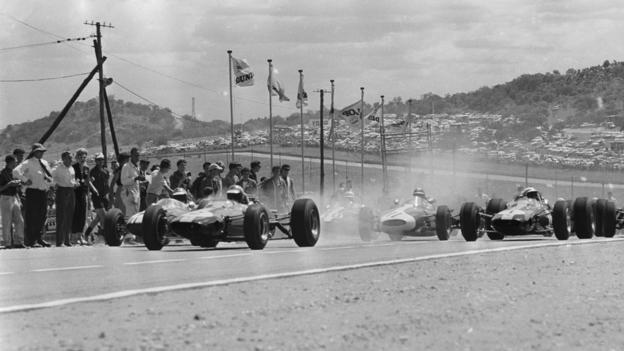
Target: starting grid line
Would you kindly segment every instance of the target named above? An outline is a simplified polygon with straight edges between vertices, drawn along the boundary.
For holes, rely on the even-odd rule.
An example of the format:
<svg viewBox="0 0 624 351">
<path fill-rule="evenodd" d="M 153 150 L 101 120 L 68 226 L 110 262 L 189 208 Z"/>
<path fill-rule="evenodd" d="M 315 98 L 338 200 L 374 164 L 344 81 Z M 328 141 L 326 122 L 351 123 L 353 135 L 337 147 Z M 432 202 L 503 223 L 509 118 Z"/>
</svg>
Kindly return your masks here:
<svg viewBox="0 0 624 351">
<path fill-rule="evenodd" d="M 596 244 L 601 244 L 611 242 L 624 241 L 624 237 L 615 239 L 596 239 L 589 241 L 576 241 L 572 242 L 562 241 L 483 249 L 479 249 L 450 253 L 427 255 L 417 257 L 369 262 L 356 264 L 344 265 L 279 273 L 267 274 L 202 282 L 180 284 L 139 289 L 126 290 L 92 296 L 62 299 L 40 303 L 9 306 L 0 308 L 0 313 L 22 312 L 32 310 L 56 307 L 78 303 L 103 301 L 139 295 L 159 293 L 236 284 L 264 280 L 285 278 L 325 273 L 386 266 L 432 260 L 467 256 L 491 253 L 496 253 L 550 247 Z"/>
</svg>

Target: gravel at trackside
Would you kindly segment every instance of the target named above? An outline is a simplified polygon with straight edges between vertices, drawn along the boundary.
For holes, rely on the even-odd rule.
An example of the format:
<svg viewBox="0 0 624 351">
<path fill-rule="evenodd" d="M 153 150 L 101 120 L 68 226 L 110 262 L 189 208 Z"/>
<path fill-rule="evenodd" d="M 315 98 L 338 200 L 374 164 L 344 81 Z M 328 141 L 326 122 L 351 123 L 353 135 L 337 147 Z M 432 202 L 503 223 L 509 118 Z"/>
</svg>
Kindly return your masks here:
<svg viewBox="0 0 624 351">
<path fill-rule="evenodd" d="M 5 350 L 19 349 L 116 350 L 132 349 L 179 350 L 186 349 L 209 350 L 395 350 L 437 349 L 484 350 L 528 349 L 547 350 L 621 350 L 624 344 L 624 295 L 623 270 L 620 258 L 624 243 L 611 243 L 534 249 L 445 259 L 350 271 L 134 297 L 98 303 L 75 304 L 59 308 L 0 315 L 0 349 Z"/>
</svg>

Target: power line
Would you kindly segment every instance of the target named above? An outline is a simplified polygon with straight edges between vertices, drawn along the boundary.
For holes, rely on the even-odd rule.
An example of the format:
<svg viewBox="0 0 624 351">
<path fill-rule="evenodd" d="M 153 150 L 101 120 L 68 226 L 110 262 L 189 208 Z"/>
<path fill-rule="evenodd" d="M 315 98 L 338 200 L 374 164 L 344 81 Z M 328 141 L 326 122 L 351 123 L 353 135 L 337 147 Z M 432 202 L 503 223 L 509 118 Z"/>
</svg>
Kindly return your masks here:
<svg viewBox="0 0 624 351">
<path fill-rule="evenodd" d="M 68 78 L 87 75 L 90 72 L 84 72 L 86 73 L 81 73 L 69 75 L 60 76 L 56 77 L 36 78 L 32 79 L 22 79 L 4 80 L 0 80 L 0 82 L 8 83 L 25 82 L 42 81 L 55 80 Z"/>
<path fill-rule="evenodd" d="M 112 82 L 129 93 L 147 102 L 152 105 L 156 106 L 160 106 L 160 105 L 142 96 L 126 87 L 117 81 L 116 80 Z M 182 118 L 182 116 L 170 110 L 172 115 L 173 115 L 178 118 Z"/>
<path fill-rule="evenodd" d="M 41 46 L 57 44 L 72 41 L 78 41 L 85 40 L 89 38 L 94 36 L 90 36 L 88 37 L 72 38 L 68 38 L 66 39 L 47 42 L 28 44 L 21 45 L 12 47 L 0 48 L 0 51 L 6 51 L 10 50 Z"/>
</svg>

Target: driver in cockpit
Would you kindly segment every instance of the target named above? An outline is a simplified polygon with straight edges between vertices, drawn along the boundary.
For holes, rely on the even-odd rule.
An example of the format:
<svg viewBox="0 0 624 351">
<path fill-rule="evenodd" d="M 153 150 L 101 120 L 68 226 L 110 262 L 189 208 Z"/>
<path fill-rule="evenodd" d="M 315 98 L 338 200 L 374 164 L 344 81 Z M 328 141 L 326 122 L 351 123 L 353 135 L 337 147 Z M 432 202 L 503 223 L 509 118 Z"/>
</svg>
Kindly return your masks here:
<svg viewBox="0 0 624 351">
<path fill-rule="evenodd" d="M 243 204 L 248 204 L 249 202 L 247 195 L 245 193 L 243 188 L 239 185 L 233 185 L 228 188 L 228 189 L 226 193 L 226 196 L 228 200 L 234 201 Z"/>
</svg>

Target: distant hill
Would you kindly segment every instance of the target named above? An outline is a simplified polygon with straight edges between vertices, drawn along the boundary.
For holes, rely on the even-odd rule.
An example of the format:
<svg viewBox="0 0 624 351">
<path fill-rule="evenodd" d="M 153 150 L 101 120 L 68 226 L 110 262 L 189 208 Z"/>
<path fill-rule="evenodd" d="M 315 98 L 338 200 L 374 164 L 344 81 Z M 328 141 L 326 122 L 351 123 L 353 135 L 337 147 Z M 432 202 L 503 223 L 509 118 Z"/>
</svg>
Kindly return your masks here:
<svg viewBox="0 0 624 351">
<path fill-rule="evenodd" d="M 565 126 L 572 126 L 587 122 L 601 122 L 611 117 L 620 127 L 624 125 L 624 111 L 624 62 L 604 61 L 602 65 L 579 69 L 569 68 L 563 74 L 556 70 L 552 72 L 522 75 L 509 82 L 479 89 L 471 92 L 440 96 L 430 93 L 412 100 L 412 112 L 421 115 L 436 113 L 493 113 L 517 117 L 523 123 L 500 135 L 521 133 L 525 138 L 533 137 L 537 127 L 561 129 Z M 214 135 L 229 135 L 229 122 L 222 120 L 208 122 L 196 120 L 190 116 L 175 118 L 170 109 L 111 98 L 111 105 L 117 136 L 121 145 L 139 145 L 151 139 L 157 145 L 180 139 Z M 83 102 L 76 102 L 66 117 L 49 139 L 48 143 L 90 146 L 99 146 L 99 106 L 96 98 Z M 38 140 L 49 127 L 59 112 L 52 112 L 49 116 L 29 122 L 8 126 L 0 132 L 0 151 L 9 151 L 17 145 L 27 146 Z M 398 96 L 386 101 L 385 113 L 406 114 L 408 109 L 407 101 Z M 268 128 L 268 117 L 258 117 L 235 127 L 246 130 Z M 298 112 L 286 117 L 274 116 L 274 125 L 281 124 L 294 125 L 299 123 Z M 318 118 L 318 111 L 305 111 L 304 122 L 311 118 Z"/>
</svg>

